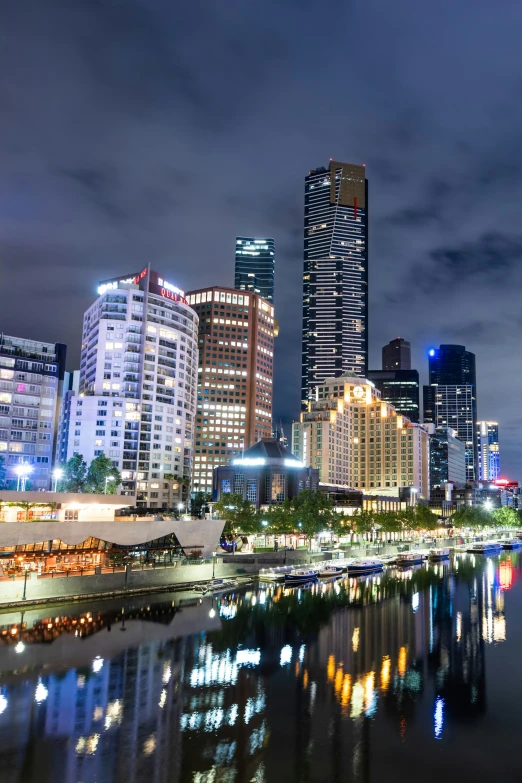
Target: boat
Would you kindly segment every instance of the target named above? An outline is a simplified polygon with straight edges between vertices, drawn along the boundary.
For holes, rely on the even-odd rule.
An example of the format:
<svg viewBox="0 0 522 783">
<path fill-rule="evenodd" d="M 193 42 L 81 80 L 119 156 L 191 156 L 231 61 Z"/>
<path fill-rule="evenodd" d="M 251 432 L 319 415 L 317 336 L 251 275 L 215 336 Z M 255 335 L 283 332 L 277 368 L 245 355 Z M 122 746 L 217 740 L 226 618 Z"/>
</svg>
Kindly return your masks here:
<svg viewBox="0 0 522 783">
<path fill-rule="evenodd" d="M 193 587 L 194 591 L 206 596 L 211 595 L 216 596 L 237 588 L 238 583 L 238 579 L 231 579 L 217 578 L 209 581 L 209 582 Z"/>
<path fill-rule="evenodd" d="M 428 557 L 429 561 L 439 561 L 444 560 L 449 558 L 450 554 L 450 550 L 447 548 L 435 548 L 429 550 Z"/>
<path fill-rule="evenodd" d="M 270 569 L 263 569 L 259 572 L 258 579 L 261 582 L 283 582 L 285 574 L 291 572 L 294 568 L 294 566 L 283 566 Z"/>
<path fill-rule="evenodd" d="M 336 565 L 327 565 L 327 566 L 320 568 L 318 575 L 321 578 L 335 578 L 341 576 L 343 573 L 343 567 Z"/>
<path fill-rule="evenodd" d="M 479 554 L 488 554 L 498 552 L 502 549 L 502 545 L 497 542 L 487 542 L 481 543 L 477 542 L 468 546 L 467 551 L 468 553 Z"/>
<path fill-rule="evenodd" d="M 284 574 L 284 581 L 286 586 L 300 585 L 307 584 L 318 580 L 318 568 L 297 568 L 299 569 L 294 569 L 290 572 Z"/>
<path fill-rule="evenodd" d="M 383 570 L 383 564 L 380 560 L 373 558 L 358 558 L 347 565 L 347 572 L 348 576 L 355 576 L 368 574 L 381 571 Z"/>
<path fill-rule="evenodd" d="M 415 565 L 422 564 L 424 561 L 424 555 L 419 552 L 410 552 L 408 553 L 398 553 L 396 560 L 396 565 L 399 567 L 409 567 Z"/>
<path fill-rule="evenodd" d="M 509 541 L 507 541 L 502 544 L 502 548 L 505 550 L 509 550 L 518 549 L 522 546 L 522 540 L 517 538 Z"/>
<path fill-rule="evenodd" d="M 383 555 L 379 555 L 378 558 L 383 564 L 384 565 L 392 565 L 396 563 L 396 561 L 397 555 L 390 554 L 387 554 Z"/>
</svg>

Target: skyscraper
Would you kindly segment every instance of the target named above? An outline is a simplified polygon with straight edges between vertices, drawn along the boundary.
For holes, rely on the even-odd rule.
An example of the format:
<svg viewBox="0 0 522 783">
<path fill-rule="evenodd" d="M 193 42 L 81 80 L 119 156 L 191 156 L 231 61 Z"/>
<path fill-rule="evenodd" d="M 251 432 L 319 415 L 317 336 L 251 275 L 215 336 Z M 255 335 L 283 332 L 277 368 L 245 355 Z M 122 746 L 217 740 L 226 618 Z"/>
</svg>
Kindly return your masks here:
<svg viewBox="0 0 522 783">
<path fill-rule="evenodd" d="M 193 474 L 193 490 L 212 492 L 213 469 L 229 462 L 232 457 L 239 455 L 263 437 L 270 437 L 272 428 L 272 392 L 274 336 L 274 309 L 270 303 L 258 296 L 233 289 L 215 286 L 187 293 L 187 299 L 199 317 L 199 364 Z"/>
<path fill-rule="evenodd" d="M 390 371 L 382 370 L 378 371 L 370 370 L 367 375 L 368 379 L 372 381 L 380 392 L 382 400 L 394 406 L 397 412 L 407 416 L 412 422 L 419 423 L 420 419 L 419 414 L 419 373 L 415 369 Z"/>
<path fill-rule="evenodd" d="M 262 297 L 273 304 L 274 298 L 275 250 L 273 238 L 258 238 L 236 237 L 235 264 L 235 289 L 247 291 Z"/>
<path fill-rule="evenodd" d="M 454 429 L 445 426 L 435 428 L 434 424 L 429 424 L 430 444 L 430 486 L 432 490 L 446 483 L 451 483 L 460 486 L 464 486 L 466 480 L 465 447 L 464 443 L 458 438 Z"/>
<path fill-rule="evenodd" d="M 0 455 L 5 456 L 6 479 L 9 488 L 16 489 L 18 482 L 17 469 L 24 464 L 33 490 L 49 489 L 56 438 L 60 398 L 62 393 L 65 366 L 66 346 L 60 343 L 50 344 L 39 341 L 0 334 Z"/>
<path fill-rule="evenodd" d="M 391 371 L 398 370 L 411 370 L 411 343 L 399 337 L 390 342 L 382 348 L 382 369 Z"/>
<path fill-rule="evenodd" d="M 478 421 L 477 426 L 478 452 L 478 476 L 479 480 L 488 481 L 494 481 L 500 477 L 499 431 L 497 422 L 489 421 Z"/>
<path fill-rule="evenodd" d="M 146 266 L 140 273 L 103 282 L 98 289 L 98 298 L 84 314 L 79 390 L 79 396 L 73 395 L 62 411 L 71 421 L 61 421 L 61 430 L 68 433 L 67 458 L 80 453 L 88 463 L 103 452 L 121 472 L 124 494 L 136 494 L 139 507 L 166 508 L 172 495 L 169 476 L 187 480 L 191 477 L 197 380 L 197 345 L 198 319 L 181 290 Z"/>
<path fill-rule="evenodd" d="M 368 340 L 368 183 L 365 177 L 365 166 L 330 161 L 328 169 L 321 167 L 310 172 L 305 181 L 304 248 L 302 347 L 302 405 L 305 410 L 308 400 L 315 398 L 315 388 L 329 378 L 347 374 L 352 377 L 365 377 L 367 370 Z"/>
<path fill-rule="evenodd" d="M 456 431 L 457 437 L 465 443 L 466 453 L 466 479 L 469 483 L 478 479 L 477 431 L 477 404 L 475 355 L 459 345 L 442 345 L 437 349 L 433 348 L 429 349 L 429 386 L 424 386 L 423 392 L 424 410 L 424 422 L 433 424 L 437 427 L 448 426 Z"/>
</svg>

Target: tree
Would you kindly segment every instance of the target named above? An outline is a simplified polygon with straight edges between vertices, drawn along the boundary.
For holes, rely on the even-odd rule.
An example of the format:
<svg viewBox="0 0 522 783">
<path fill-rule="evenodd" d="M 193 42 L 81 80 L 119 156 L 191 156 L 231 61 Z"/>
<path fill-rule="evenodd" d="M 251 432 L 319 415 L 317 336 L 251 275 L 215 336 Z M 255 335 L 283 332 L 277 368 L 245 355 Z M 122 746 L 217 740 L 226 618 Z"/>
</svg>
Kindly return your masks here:
<svg viewBox="0 0 522 783">
<path fill-rule="evenodd" d="M 225 521 L 224 534 L 231 534 L 242 533 L 246 534 L 258 532 L 261 522 L 260 518 L 252 504 L 240 494 L 226 493 L 216 503 L 214 507 L 220 518 L 227 520 Z"/>
<path fill-rule="evenodd" d="M 194 496 L 191 503 L 191 513 L 195 516 L 199 517 L 208 512 L 208 505 L 211 501 L 212 497 L 210 493 L 206 493 L 202 491 L 197 491 Z"/>
<path fill-rule="evenodd" d="M 333 501 L 320 491 L 308 490 L 304 490 L 293 498 L 288 505 L 288 510 L 293 522 L 294 531 L 304 534 L 309 543 L 314 536 L 323 529 L 331 530 L 335 523 L 335 513 L 333 509 Z"/>
<path fill-rule="evenodd" d="M 61 467 L 63 471 L 63 475 L 58 484 L 58 491 L 63 492 L 80 493 L 85 491 L 87 472 L 87 465 L 82 455 L 75 454 Z"/>
<path fill-rule="evenodd" d="M 116 494 L 118 486 L 121 484 L 121 476 L 118 469 L 114 466 L 111 460 L 104 454 L 100 454 L 91 461 L 87 472 L 85 485 L 87 491 L 97 494 Z"/>
<path fill-rule="evenodd" d="M 492 515 L 495 525 L 510 527 L 517 527 L 520 523 L 519 515 L 517 513 L 514 509 L 507 507 L 496 508 Z"/>
<path fill-rule="evenodd" d="M 454 527 L 461 528 L 465 528 L 466 527 L 474 529 L 492 525 L 493 521 L 492 515 L 485 509 L 481 506 L 474 506 L 470 507 L 461 507 L 451 516 L 451 523 Z"/>
<path fill-rule="evenodd" d="M 434 530 L 439 526 L 438 522 L 438 518 L 425 503 L 418 503 L 414 509 L 415 521 L 416 529 L 429 531 Z"/>
</svg>

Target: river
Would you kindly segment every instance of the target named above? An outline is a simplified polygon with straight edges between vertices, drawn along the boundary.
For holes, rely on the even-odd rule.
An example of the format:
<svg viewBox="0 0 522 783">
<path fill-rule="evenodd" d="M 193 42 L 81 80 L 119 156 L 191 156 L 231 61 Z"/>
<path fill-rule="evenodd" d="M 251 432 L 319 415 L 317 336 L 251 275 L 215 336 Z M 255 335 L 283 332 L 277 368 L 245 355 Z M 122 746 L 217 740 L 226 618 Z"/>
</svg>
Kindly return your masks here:
<svg viewBox="0 0 522 783">
<path fill-rule="evenodd" d="M 522 558 L 505 552 L 499 557 L 460 555 L 448 563 L 399 571 L 391 567 L 379 576 L 333 582 L 293 591 L 271 586 L 254 587 L 220 599 L 201 599 L 172 593 L 126 601 L 99 602 L 0 616 L 0 782 L 7 783 L 250 783 L 398 782 L 489 781 L 499 774 L 507 781 L 520 779 L 520 752 L 522 616 Z"/>
</svg>

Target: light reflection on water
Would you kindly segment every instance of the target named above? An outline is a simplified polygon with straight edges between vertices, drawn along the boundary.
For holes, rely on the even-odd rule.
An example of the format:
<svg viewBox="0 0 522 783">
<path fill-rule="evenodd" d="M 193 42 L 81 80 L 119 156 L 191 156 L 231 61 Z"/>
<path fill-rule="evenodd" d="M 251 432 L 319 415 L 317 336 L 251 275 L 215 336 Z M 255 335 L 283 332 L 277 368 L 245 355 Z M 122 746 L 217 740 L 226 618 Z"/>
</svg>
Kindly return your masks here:
<svg viewBox="0 0 522 783">
<path fill-rule="evenodd" d="M 477 734 L 488 713 L 488 668 L 494 667 L 496 646 L 510 649 L 509 628 L 522 632 L 522 618 L 516 608 L 506 617 L 506 603 L 522 601 L 518 554 L 489 558 L 460 556 L 450 565 L 423 566 L 366 578 L 342 580 L 293 590 L 267 585 L 189 607 L 157 610 L 148 625 L 137 617 L 127 620 L 127 634 L 119 634 L 99 612 L 88 612 L 90 636 L 75 636 L 83 618 L 41 618 L 41 628 L 4 627 L 0 647 L 0 761 L 3 779 L 96 783 L 134 780 L 145 774 L 160 782 L 322 781 L 352 779 L 356 781 L 395 780 L 386 759 L 391 754 L 401 769 L 400 781 L 416 779 L 415 762 L 410 770 L 407 763 L 422 751 L 428 764 L 436 747 L 450 765 L 456 737 L 463 755 L 477 744 Z M 518 649 L 503 657 L 506 678 L 516 677 Z M 487 769 L 475 768 L 473 780 L 486 780 Z M 184 622 L 200 631 L 179 636 Z M 45 664 L 37 657 L 44 648 Z"/>
</svg>

